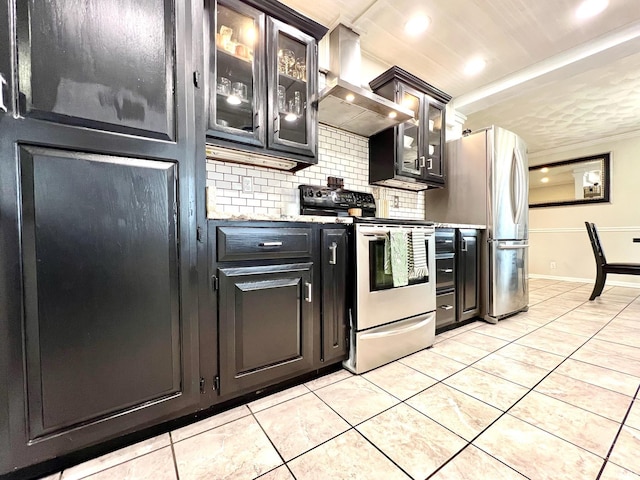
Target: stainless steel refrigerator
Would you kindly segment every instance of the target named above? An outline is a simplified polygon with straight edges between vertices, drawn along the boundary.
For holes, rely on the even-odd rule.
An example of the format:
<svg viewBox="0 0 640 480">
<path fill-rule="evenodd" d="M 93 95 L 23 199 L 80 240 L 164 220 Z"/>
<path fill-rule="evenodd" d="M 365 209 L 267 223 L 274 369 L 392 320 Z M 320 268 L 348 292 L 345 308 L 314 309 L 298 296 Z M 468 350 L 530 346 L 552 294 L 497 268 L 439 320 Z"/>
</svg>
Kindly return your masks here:
<svg viewBox="0 0 640 480">
<path fill-rule="evenodd" d="M 486 320 L 495 323 L 500 319 L 526 309 L 528 305 L 528 168 L 526 145 L 518 135 L 499 127 L 492 126 L 446 144 L 446 188 L 425 191 L 426 218 L 439 222 L 486 225 L 486 234 L 482 254 L 484 310 L 483 315 Z"/>
</svg>

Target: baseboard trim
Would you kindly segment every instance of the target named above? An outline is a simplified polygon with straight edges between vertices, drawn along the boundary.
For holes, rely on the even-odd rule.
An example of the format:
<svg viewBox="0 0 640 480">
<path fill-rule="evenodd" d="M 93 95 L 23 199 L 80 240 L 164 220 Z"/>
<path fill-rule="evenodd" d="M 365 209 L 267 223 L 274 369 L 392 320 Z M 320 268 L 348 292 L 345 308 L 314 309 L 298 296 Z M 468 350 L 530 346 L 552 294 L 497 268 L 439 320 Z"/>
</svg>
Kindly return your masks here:
<svg viewBox="0 0 640 480">
<path fill-rule="evenodd" d="M 570 228 L 530 228 L 529 231 L 530 234 L 535 233 L 573 233 L 586 234 L 586 227 L 578 228 Z M 640 232 L 640 226 L 628 226 L 606 227 L 601 227 L 596 225 L 599 232 Z"/>
<path fill-rule="evenodd" d="M 589 279 L 574 277 L 553 276 L 549 275 L 535 274 L 529 274 L 529 278 L 544 279 L 561 281 L 565 281 L 590 284 L 594 284 L 595 279 Z M 625 287 L 636 288 L 640 289 L 640 283 L 629 282 L 625 282 L 607 279 L 606 285 L 615 286 Z"/>
</svg>

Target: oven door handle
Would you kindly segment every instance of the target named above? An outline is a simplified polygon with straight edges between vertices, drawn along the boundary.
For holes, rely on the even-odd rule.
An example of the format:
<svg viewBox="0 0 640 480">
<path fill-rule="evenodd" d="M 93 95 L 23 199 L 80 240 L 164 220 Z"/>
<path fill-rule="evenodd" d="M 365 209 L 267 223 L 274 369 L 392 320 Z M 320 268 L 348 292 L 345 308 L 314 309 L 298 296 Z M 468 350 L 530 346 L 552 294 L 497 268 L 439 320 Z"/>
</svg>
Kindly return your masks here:
<svg viewBox="0 0 640 480">
<path fill-rule="evenodd" d="M 401 328 L 388 330 L 381 332 L 369 333 L 365 333 L 361 334 L 361 339 L 363 340 L 366 338 L 371 339 L 375 338 L 386 337 L 401 334 L 405 334 L 412 331 L 425 327 L 423 326 L 433 321 L 433 317 L 429 316 L 421 321 L 415 324 L 408 327 Z"/>
<path fill-rule="evenodd" d="M 365 233 L 367 234 L 362 234 L 363 236 L 373 240 L 386 240 L 387 238 L 387 236 L 383 233 L 373 234 Z"/>
</svg>

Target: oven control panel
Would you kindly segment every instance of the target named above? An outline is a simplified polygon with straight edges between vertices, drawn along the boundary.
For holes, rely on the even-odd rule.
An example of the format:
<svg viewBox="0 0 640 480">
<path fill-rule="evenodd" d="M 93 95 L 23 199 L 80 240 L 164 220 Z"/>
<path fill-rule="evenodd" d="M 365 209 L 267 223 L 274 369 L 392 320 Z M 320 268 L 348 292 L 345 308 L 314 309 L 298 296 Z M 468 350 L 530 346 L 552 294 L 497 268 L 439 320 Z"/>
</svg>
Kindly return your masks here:
<svg viewBox="0 0 640 480">
<path fill-rule="evenodd" d="M 371 193 L 353 191 L 341 189 L 333 189 L 325 187 L 306 185 L 300 185 L 300 201 L 301 207 L 306 207 L 326 209 L 345 210 L 352 208 L 361 208 L 364 210 L 375 210 L 375 199 Z"/>
</svg>

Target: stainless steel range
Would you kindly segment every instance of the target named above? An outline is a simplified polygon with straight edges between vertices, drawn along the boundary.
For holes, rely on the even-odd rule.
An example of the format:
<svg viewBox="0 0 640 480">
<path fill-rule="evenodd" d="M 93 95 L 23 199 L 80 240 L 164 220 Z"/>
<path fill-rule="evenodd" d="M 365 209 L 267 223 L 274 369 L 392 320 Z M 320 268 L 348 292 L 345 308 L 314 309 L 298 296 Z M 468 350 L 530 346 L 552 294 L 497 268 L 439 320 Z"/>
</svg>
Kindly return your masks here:
<svg viewBox="0 0 640 480">
<path fill-rule="evenodd" d="M 363 216 L 354 218 L 352 257 L 353 278 L 351 295 L 349 340 L 350 344 L 349 358 L 343 363 L 346 368 L 356 373 L 362 373 L 432 345 L 435 337 L 435 313 L 436 305 L 435 282 L 435 230 L 431 222 L 374 218 L 375 202 L 371 193 L 336 190 L 321 187 L 300 185 L 301 214 L 344 216 L 350 208 L 362 208 Z M 424 260 L 427 268 L 419 275 L 408 277 L 406 282 L 397 282 L 389 268 L 389 243 L 392 236 L 403 238 L 415 238 L 424 243 Z M 406 248 L 411 251 L 413 242 L 409 241 Z"/>
</svg>

